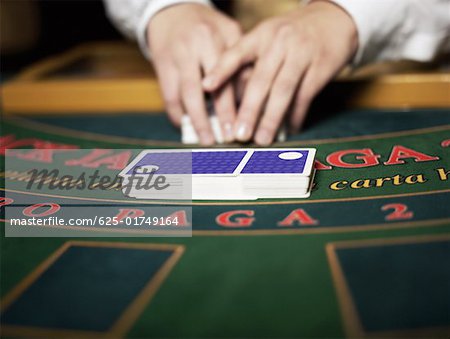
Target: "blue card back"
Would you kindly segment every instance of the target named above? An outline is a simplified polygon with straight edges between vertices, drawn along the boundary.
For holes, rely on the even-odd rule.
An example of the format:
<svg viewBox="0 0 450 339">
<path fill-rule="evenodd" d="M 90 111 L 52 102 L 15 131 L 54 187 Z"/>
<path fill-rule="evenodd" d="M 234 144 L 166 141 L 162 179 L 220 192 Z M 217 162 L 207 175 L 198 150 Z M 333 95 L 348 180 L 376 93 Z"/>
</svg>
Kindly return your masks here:
<svg viewBox="0 0 450 339">
<path fill-rule="evenodd" d="M 142 153 L 123 171 L 123 175 L 152 173 L 164 175 L 175 174 L 214 175 L 222 175 L 226 176 L 244 174 L 274 174 L 311 175 L 314 160 L 315 150 L 310 148 L 304 149 L 218 149 L 174 150 L 149 150 Z"/>
<path fill-rule="evenodd" d="M 241 172 L 243 174 L 302 174 L 305 172 L 308 156 L 310 152 L 307 150 L 291 150 L 287 149 L 285 150 L 256 150 L 251 157 Z"/>
<path fill-rule="evenodd" d="M 200 152 L 196 151 L 188 152 L 150 152 L 144 155 L 126 174 L 139 173 L 136 171 L 142 168 L 155 166 L 158 169 L 153 173 L 160 174 L 219 174 L 228 175 L 232 175 L 247 153 L 244 149 L 237 151 L 204 151 Z"/>
</svg>

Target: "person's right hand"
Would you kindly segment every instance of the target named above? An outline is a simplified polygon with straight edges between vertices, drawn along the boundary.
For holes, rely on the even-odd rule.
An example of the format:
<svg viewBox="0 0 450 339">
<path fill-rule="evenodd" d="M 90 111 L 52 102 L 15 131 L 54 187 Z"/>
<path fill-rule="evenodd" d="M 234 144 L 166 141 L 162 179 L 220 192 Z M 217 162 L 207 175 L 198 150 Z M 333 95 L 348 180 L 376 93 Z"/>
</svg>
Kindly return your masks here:
<svg viewBox="0 0 450 339">
<path fill-rule="evenodd" d="M 204 5 L 188 3 L 171 6 L 156 14 L 150 21 L 148 25 L 148 39 L 151 56 L 158 76 L 163 96 L 169 117 L 174 124 L 179 126 L 183 114 L 188 114 L 199 137 L 201 145 L 210 145 L 214 143 L 214 137 L 209 123 L 204 94 L 201 82 L 203 75 L 212 70 L 222 53 L 237 42 L 241 36 L 240 26 L 233 20 L 214 9 Z M 212 94 L 215 110 L 221 124 L 225 142 L 230 142 L 234 140 L 233 127 L 236 114 L 234 91 L 230 81 Z"/>
<path fill-rule="evenodd" d="M 231 48 L 223 54 L 213 71 L 204 78 L 203 83 L 205 91 L 214 91 L 228 82 L 237 74 L 242 73 L 242 68 L 250 65 L 254 66 L 244 92 L 237 116 L 235 130 L 237 140 L 243 142 L 254 140 L 259 146 L 269 146 L 276 136 L 277 130 L 288 115 L 291 129 L 296 132 L 302 125 L 311 102 L 324 86 L 339 73 L 342 68 L 350 62 L 358 48 L 358 34 L 356 25 L 351 17 L 344 9 L 330 1 L 311 1 L 308 5 L 280 16 L 267 19 L 243 37 Z"/>
</svg>

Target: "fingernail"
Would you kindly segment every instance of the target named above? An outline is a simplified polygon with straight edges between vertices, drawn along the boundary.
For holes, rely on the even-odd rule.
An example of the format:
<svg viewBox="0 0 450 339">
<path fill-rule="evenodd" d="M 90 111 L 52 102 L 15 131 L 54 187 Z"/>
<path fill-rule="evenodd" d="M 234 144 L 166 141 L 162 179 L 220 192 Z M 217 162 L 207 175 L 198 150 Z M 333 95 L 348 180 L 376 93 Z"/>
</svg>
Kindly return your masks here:
<svg viewBox="0 0 450 339">
<path fill-rule="evenodd" d="M 202 83 L 203 87 L 208 89 L 213 87 L 214 85 L 214 80 L 212 76 L 207 76 L 207 77 L 203 79 Z"/>
<path fill-rule="evenodd" d="M 207 131 L 203 131 L 199 133 L 200 143 L 203 145 L 213 145 L 215 141 L 213 136 L 208 132 Z"/>
<path fill-rule="evenodd" d="M 259 145 L 263 146 L 267 146 L 271 144 L 273 139 L 273 138 L 269 132 L 267 130 L 263 129 L 258 131 L 255 137 L 255 142 Z"/>
<path fill-rule="evenodd" d="M 234 141 L 233 125 L 230 123 L 225 123 L 223 127 L 224 132 L 224 136 L 225 142 L 229 143 L 230 142 Z"/>
<path fill-rule="evenodd" d="M 237 140 L 242 141 L 248 141 L 248 140 L 250 137 L 249 129 L 246 123 L 240 123 L 237 127 L 236 129 L 235 136 Z"/>
</svg>

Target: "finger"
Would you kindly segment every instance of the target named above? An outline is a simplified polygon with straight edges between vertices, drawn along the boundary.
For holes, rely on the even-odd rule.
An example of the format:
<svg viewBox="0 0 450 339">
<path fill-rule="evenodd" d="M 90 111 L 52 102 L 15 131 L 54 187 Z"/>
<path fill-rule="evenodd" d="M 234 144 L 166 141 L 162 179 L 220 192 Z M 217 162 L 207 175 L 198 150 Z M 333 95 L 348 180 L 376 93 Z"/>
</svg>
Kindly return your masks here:
<svg viewBox="0 0 450 339">
<path fill-rule="evenodd" d="M 229 143 L 234 141 L 234 133 L 233 128 L 236 116 L 236 107 L 233 87 L 231 83 L 213 93 L 215 111 L 220 123 L 225 142 Z"/>
<path fill-rule="evenodd" d="M 274 50 L 258 61 L 245 89 L 245 90 L 242 102 L 238 112 L 235 128 L 235 135 L 236 139 L 243 142 L 247 141 L 252 137 L 255 127 L 263 106 L 267 98 L 270 88 L 283 61 L 283 54 L 280 49 L 272 49 Z"/>
<path fill-rule="evenodd" d="M 213 91 L 217 89 L 244 65 L 255 60 L 256 54 L 257 34 L 249 34 L 241 39 L 241 40 L 230 49 L 224 53 L 214 68 L 202 81 L 203 88 L 207 91 Z"/>
<path fill-rule="evenodd" d="M 224 139 L 225 142 L 232 142 L 234 139 L 233 127 L 236 114 L 235 100 L 232 86 L 229 84 L 213 93 L 212 97 L 216 115 L 219 121 Z M 211 70 L 219 59 L 219 55 L 224 50 L 224 45 L 222 41 L 211 39 L 206 39 L 203 43 L 203 50 L 199 57 L 201 61 L 204 71 L 207 72 Z"/>
<path fill-rule="evenodd" d="M 291 130 L 293 132 L 297 132 L 303 124 L 310 105 L 316 95 L 325 85 L 329 81 L 333 74 L 331 71 L 326 70 L 323 65 L 311 65 L 306 72 L 302 81 L 301 82 L 295 101 L 292 115 L 290 120 Z"/>
<path fill-rule="evenodd" d="M 299 83 L 305 69 L 305 65 L 299 65 L 297 56 L 289 56 L 286 60 L 275 80 L 273 85 L 262 117 L 257 129 L 255 136 L 255 142 L 259 145 L 266 146 L 271 144 L 281 124 L 281 123 L 289 108 L 297 90 Z"/>
<path fill-rule="evenodd" d="M 178 67 L 180 73 L 181 89 L 181 98 L 186 112 L 191 118 L 193 126 L 199 137 L 200 143 L 203 145 L 210 145 L 214 144 L 214 138 L 206 109 L 204 97 L 201 85 L 201 75 L 199 62 L 196 62 L 191 56 L 191 59 L 182 58 L 185 60 L 179 60 Z"/>
<path fill-rule="evenodd" d="M 244 92 L 247 85 L 248 81 L 250 78 L 254 68 L 250 65 L 245 67 L 237 74 L 237 78 L 235 81 L 236 85 L 235 86 L 235 96 L 238 104 L 239 103 L 240 103 L 243 97 Z"/>
<path fill-rule="evenodd" d="M 180 80 L 177 71 L 176 67 L 171 63 L 164 63 L 156 67 L 158 77 L 161 90 L 168 116 L 171 121 L 175 126 L 179 127 L 181 123 L 181 119 L 183 115 L 183 109 L 181 97 L 180 92 Z"/>
<path fill-rule="evenodd" d="M 195 42 L 194 42 L 196 46 L 200 46 L 202 47 L 195 50 L 197 60 L 199 60 L 204 73 L 210 72 L 217 63 L 221 54 L 225 48 L 225 44 L 223 40 L 209 26 L 201 26 L 197 33 L 200 33 L 195 36 Z"/>
</svg>

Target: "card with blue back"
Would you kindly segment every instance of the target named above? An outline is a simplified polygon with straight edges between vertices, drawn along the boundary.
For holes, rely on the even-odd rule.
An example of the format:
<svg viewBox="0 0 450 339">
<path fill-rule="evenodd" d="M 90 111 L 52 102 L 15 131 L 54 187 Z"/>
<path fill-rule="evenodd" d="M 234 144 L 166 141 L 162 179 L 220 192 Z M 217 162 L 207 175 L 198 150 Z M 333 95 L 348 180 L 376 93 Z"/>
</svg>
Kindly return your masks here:
<svg viewBox="0 0 450 339">
<path fill-rule="evenodd" d="M 124 176 L 138 174 L 153 173 L 163 175 L 191 174 L 195 176 L 226 176 L 249 175 L 253 176 L 260 175 L 283 175 L 310 176 L 313 168 L 316 149 L 310 148 L 296 148 L 260 149 L 196 149 L 190 150 L 182 149 L 146 150 L 140 153 L 119 175 Z"/>
</svg>

